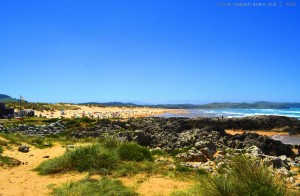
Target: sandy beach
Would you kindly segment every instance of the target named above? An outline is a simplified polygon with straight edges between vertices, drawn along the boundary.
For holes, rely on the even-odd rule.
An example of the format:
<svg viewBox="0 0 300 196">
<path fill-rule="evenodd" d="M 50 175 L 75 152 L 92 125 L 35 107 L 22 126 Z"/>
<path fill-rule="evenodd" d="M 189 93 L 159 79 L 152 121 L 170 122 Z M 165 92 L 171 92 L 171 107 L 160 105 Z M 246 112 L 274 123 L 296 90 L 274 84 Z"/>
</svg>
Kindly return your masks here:
<svg viewBox="0 0 300 196">
<path fill-rule="evenodd" d="M 179 114 L 183 114 L 187 112 L 186 110 L 182 109 L 168 109 L 160 108 L 138 107 L 107 107 L 89 106 L 75 105 L 78 109 L 55 110 L 53 111 L 35 111 L 35 115 L 40 116 L 38 117 L 55 118 L 65 117 L 68 118 L 77 118 L 86 116 L 86 117 L 102 119 L 107 118 L 129 118 L 148 117 L 160 115 L 166 113 Z"/>
<path fill-rule="evenodd" d="M 276 135 L 288 135 L 288 132 L 275 132 L 267 131 L 259 130 L 255 131 L 243 130 L 226 130 L 225 129 L 226 133 L 233 135 L 238 134 L 242 134 L 244 132 L 256 133 L 260 135 L 268 136 L 270 137 Z"/>
</svg>

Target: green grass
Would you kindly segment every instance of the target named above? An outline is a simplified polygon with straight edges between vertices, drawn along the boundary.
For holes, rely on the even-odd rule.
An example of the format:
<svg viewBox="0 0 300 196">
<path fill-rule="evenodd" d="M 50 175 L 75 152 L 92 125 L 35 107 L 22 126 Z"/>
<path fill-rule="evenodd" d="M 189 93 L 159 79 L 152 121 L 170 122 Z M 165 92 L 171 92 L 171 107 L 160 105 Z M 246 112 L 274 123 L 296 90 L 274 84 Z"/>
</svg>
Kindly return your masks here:
<svg viewBox="0 0 300 196">
<path fill-rule="evenodd" d="M 153 161 L 153 158 L 151 153 L 149 149 L 145 147 L 139 146 L 138 144 L 134 143 L 123 143 L 118 147 L 117 152 L 121 160 L 128 161 L 142 161 L 144 160 Z"/>
<path fill-rule="evenodd" d="M 52 195 L 57 196 L 79 196 L 83 195 L 88 196 L 134 196 L 138 194 L 133 191 L 133 190 L 129 188 L 124 186 L 121 181 L 117 180 L 113 180 L 106 178 L 104 178 L 100 180 L 93 180 L 87 179 L 76 182 L 66 183 L 59 187 L 54 189 Z"/>
<path fill-rule="evenodd" d="M 6 139 L 10 141 L 6 142 L 10 144 L 21 145 L 22 143 L 26 143 L 34 146 L 41 149 L 54 146 L 53 145 L 51 140 L 49 137 L 48 139 L 44 137 L 40 136 L 29 136 L 18 133 L 11 133 L 7 134 L 0 134 L 0 136 L 4 137 Z"/>
<path fill-rule="evenodd" d="M 152 155 L 156 155 L 163 156 L 168 154 L 164 151 L 160 149 L 155 149 L 151 150 L 151 152 Z"/>
<path fill-rule="evenodd" d="M 284 181 L 285 180 L 273 175 L 264 164 L 248 157 L 243 156 L 239 156 L 232 159 L 228 167 L 229 171 L 222 173 L 218 175 L 206 175 L 199 179 L 199 183 L 192 187 L 187 190 L 176 191 L 171 194 L 173 196 L 196 196 L 200 195 L 219 196 L 238 196 L 242 195 L 249 196 L 283 196 L 294 195 L 287 188 Z"/>
<path fill-rule="evenodd" d="M 118 157 L 116 153 L 112 150 L 107 149 L 102 146 L 103 145 L 97 144 L 90 145 L 76 148 L 77 149 L 67 151 L 65 154 L 59 157 L 45 161 L 39 166 L 35 169 L 41 174 L 44 175 L 48 174 L 66 172 L 71 170 L 76 171 L 82 172 L 84 171 L 88 171 L 92 173 L 108 173 L 117 165 L 118 161 Z"/>
<path fill-rule="evenodd" d="M 201 192 L 201 189 L 199 184 L 197 184 L 195 185 L 190 188 L 186 190 L 181 190 L 175 191 L 170 194 L 170 196 L 199 196 L 203 194 L 199 193 Z M 220 195 L 218 196 L 222 196 L 224 195 Z M 206 196 L 206 195 L 202 195 L 204 196 Z M 209 196 L 208 194 L 207 196 Z"/>
<path fill-rule="evenodd" d="M 20 163 L 21 162 L 13 158 L 6 156 L 2 156 L 0 153 L 0 166 L 4 165 L 11 166 L 18 166 Z"/>
<path fill-rule="evenodd" d="M 21 108 L 24 109 L 30 109 L 38 111 L 43 111 L 60 110 L 75 110 L 80 109 L 77 107 L 72 105 L 58 104 L 40 103 L 30 103 L 24 102 L 21 104 Z M 6 106 L 18 109 L 20 108 L 20 103 L 6 103 Z"/>
<path fill-rule="evenodd" d="M 140 173 L 151 174 L 156 173 L 160 173 L 159 171 L 162 167 L 160 164 L 152 162 L 146 161 L 139 162 L 129 161 L 121 161 L 123 162 L 119 162 L 119 163 L 115 169 L 112 174 L 113 174 L 114 177 L 118 177 L 131 176 Z"/>
<path fill-rule="evenodd" d="M 0 153 L 3 153 L 3 148 L 4 147 L 0 146 Z"/>
<path fill-rule="evenodd" d="M 140 146 L 134 143 L 127 143 L 119 144 L 116 140 L 112 139 L 108 139 L 99 143 L 94 143 L 90 145 L 80 147 L 67 151 L 66 153 L 59 157 L 45 161 L 39 166 L 35 170 L 44 175 L 48 174 L 65 172 L 70 171 L 77 171 L 81 172 L 86 171 L 93 173 L 110 174 L 113 170 L 115 176 L 124 176 L 139 173 L 150 173 L 154 171 L 155 165 L 152 156 L 150 152 L 147 148 Z"/>
<path fill-rule="evenodd" d="M 256 160 L 245 156 L 237 156 L 230 162 L 229 167 L 231 172 L 229 172 L 216 176 L 210 176 L 204 180 L 202 180 L 201 190 L 204 195 L 246 195 L 269 196 L 275 195 L 278 196 L 285 196 L 290 194 L 285 184 L 284 180 L 274 175 L 268 170 L 267 166 Z"/>
</svg>

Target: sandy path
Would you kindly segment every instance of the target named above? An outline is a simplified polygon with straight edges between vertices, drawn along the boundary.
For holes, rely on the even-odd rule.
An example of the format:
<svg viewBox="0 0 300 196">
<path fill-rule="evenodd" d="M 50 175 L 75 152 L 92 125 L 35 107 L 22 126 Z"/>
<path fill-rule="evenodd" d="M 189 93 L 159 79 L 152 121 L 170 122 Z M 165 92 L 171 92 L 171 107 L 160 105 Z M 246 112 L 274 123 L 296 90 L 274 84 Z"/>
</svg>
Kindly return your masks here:
<svg viewBox="0 0 300 196">
<path fill-rule="evenodd" d="M 48 187 L 66 182 L 73 180 L 79 180 L 83 178 L 88 174 L 84 173 L 72 173 L 43 176 L 38 175 L 37 172 L 30 171 L 39 165 L 39 164 L 47 159 L 42 157 L 47 155 L 53 158 L 61 155 L 65 152 L 65 148 L 61 147 L 60 145 L 56 145 L 51 148 L 39 149 L 31 147 L 29 153 L 24 153 L 18 152 L 15 148 L 14 151 L 5 150 L 3 155 L 7 155 L 18 159 L 23 163 L 19 166 L 6 169 L 0 167 L 0 195 L 7 196 L 33 196 L 48 195 L 51 191 Z"/>
</svg>

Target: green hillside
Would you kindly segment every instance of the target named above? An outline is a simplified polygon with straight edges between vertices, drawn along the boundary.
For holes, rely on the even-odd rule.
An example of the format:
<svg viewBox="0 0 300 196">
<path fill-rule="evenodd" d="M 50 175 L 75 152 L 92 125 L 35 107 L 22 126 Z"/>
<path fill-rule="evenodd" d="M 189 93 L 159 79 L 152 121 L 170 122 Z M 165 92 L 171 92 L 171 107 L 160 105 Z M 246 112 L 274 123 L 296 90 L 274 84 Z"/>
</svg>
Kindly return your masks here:
<svg viewBox="0 0 300 196">
<path fill-rule="evenodd" d="M 13 102 L 19 102 L 19 100 L 11 97 L 7 95 L 3 94 L 0 94 L 0 102 L 4 103 Z"/>
</svg>

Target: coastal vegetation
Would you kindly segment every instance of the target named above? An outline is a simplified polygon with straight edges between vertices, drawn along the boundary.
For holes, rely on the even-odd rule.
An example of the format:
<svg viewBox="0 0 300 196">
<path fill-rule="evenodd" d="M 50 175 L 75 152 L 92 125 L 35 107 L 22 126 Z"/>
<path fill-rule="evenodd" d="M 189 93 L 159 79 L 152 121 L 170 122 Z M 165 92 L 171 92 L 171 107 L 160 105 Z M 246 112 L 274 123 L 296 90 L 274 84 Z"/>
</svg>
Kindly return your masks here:
<svg viewBox="0 0 300 196">
<path fill-rule="evenodd" d="M 38 111 L 46 111 L 63 110 L 75 110 L 80 109 L 74 105 L 67 104 L 63 103 L 59 103 L 53 104 L 47 103 L 29 102 L 22 102 L 21 104 L 18 102 L 10 102 L 6 104 L 7 106 L 8 107 L 18 109 L 28 109 Z"/>
</svg>

